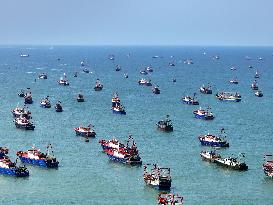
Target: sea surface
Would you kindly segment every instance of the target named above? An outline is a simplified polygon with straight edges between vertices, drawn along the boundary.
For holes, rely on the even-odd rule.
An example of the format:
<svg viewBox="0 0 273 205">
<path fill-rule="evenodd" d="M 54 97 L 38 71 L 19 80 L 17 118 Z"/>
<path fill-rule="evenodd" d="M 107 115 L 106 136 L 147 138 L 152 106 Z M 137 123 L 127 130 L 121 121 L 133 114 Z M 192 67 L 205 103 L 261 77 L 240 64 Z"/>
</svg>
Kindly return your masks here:
<svg viewBox="0 0 273 205">
<path fill-rule="evenodd" d="M 266 178 L 262 170 L 263 158 L 264 154 L 273 154 L 273 119 L 272 115 L 273 99 L 273 48 L 267 47 L 129 47 L 48 46 L 39 47 L 31 46 L 0 46 L 0 127 L 1 131 L 0 146 L 7 146 L 10 150 L 9 155 L 14 162 L 16 158 L 16 151 L 30 149 L 33 145 L 44 151 L 50 142 L 53 146 L 55 155 L 60 162 L 58 169 L 46 169 L 27 165 L 31 175 L 27 178 L 17 178 L 0 175 L 0 204 L 25 204 L 134 205 L 155 205 L 158 191 L 146 186 L 142 177 L 143 167 L 132 167 L 111 162 L 101 150 L 98 140 L 116 138 L 124 142 L 131 133 L 137 144 L 143 163 L 156 163 L 162 167 L 170 167 L 172 176 L 172 193 L 177 193 L 183 196 L 186 205 L 273 205 L 273 180 Z M 248 171 L 242 172 L 221 168 L 214 164 L 202 161 L 199 154 L 201 150 L 210 150 L 201 146 L 197 138 L 201 134 L 218 134 L 221 128 L 225 128 L 230 144 L 229 148 L 217 150 L 223 156 L 236 156 L 240 153 L 245 153 L 245 161 L 249 167 Z M 11 112 L 17 105 L 23 105 L 23 99 L 17 96 L 21 89 L 32 88 L 34 103 L 27 106 L 32 113 L 32 120 L 36 127 L 34 131 L 25 131 L 15 128 Z M 195 119 L 192 112 L 199 107 L 181 103 L 181 97 L 196 92 L 202 108 L 210 107 L 216 118 L 210 122 Z M 91 123 L 92 123 L 98 136 L 87 143 L 75 134 L 73 128 Z M 233 91 L 242 93 L 242 101 L 238 103 L 220 102 L 213 96 L 218 91 Z M 117 91 L 128 115 L 123 116 L 114 114 L 110 111 L 112 94 Z M 174 133 L 164 133 L 157 130 L 155 124 L 168 114 L 173 123 Z M 139 86 L 137 81 L 144 77 L 149 78 L 162 89 L 160 95 L 153 94 L 150 87 Z M 257 68 L 261 75 L 257 84 L 264 94 L 262 98 L 256 97 L 250 87 Z M 213 95 L 199 94 L 200 85 L 208 83 L 212 85 Z M 53 106 L 49 109 L 41 108 L 39 104 L 41 99 L 48 95 Z M 71 85 L 66 87 L 58 85 L 57 81 L 65 72 Z M 151 65 L 155 71 L 147 76 L 140 75 L 139 71 Z M 98 77 L 104 86 L 102 92 L 95 92 L 93 88 Z M 57 114 L 53 107 L 59 99 L 62 103 L 64 111 Z M 76 96 L 82 90 L 86 101 L 82 103 L 76 102 Z M 83 59 L 91 73 L 83 73 L 80 63 Z M 44 72 L 48 73 L 48 80 L 37 80 L 38 74 Z M 239 85 L 230 84 L 229 80 L 237 76 Z M 192 59 L 195 64 L 189 65 L 183 63 L 185 59 Z M 114 71 L 117 64 L 121 65 L 122 70 L 118 72 Z M 114 61 L 107 59 L 110 54 L 116 55 Z M 175 62 L 175 67 L 169 67 L 169 62 Z M 75 71 L 79 72 L 77 79 L 73 77 Z M 29 57 L 20 57 L 20 54 L 29 54 Z M 237 67 L 236 72 L 229 69 L 233 66 Z M 128 73 L 129 79 L 124 79 L 124 73 Z M 212 58 L 219 54 L 220 59 Z M 171 82 L 173 78 L 177 79 L 176 83 Z M 156 55 L 160 58 L 151 58 Z M 252 59 L 247 60 L 246 56 Z"/>
</svg>

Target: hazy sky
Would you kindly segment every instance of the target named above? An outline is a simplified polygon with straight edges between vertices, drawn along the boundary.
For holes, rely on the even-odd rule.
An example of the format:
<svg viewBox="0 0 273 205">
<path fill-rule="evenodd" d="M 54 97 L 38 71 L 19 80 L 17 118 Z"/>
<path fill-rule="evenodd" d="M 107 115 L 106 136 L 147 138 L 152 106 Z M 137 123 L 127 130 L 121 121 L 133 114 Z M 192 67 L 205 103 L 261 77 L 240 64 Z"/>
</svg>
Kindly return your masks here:
<svg viewBox="0 0 273 205">
<path fill-rule="evenodd" d="M 88 45 L 208 45 L 273 45 L 273 0 L 0 0 L 0 44 L 40 44 L 55 45 L 59 44 Z"/>
</svg>

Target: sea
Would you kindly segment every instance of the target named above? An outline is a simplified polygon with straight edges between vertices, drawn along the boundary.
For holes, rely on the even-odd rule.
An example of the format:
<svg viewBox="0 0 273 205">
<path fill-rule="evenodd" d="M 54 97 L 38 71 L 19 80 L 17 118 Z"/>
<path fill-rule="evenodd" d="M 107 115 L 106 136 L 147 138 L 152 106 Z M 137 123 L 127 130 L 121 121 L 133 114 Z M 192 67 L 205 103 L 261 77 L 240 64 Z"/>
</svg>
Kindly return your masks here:
<svg viewBox="0 0 273 205">
<path fill-rule="evenodd" d="M 100 138 L 108 140 L 115 138 L 124 142 L 132 135 L 137 145 L 143 164 L 150 163 L 171 169 L 172 183 L 171 192 L 183 196 L 185 205 L 273 205 L 273 180 L 266 177 L 262 169 L 265 154 L 273 154 L 273 118 L 271 113 L 273 105 L 273 47 L 203 47 L 125 46 L 0 46 L 0 128 L 1 132 L 0 145 L 8 147 L 10 159 L 16 161 L 16 151 L 29 149 L 34 146 L 45 152 L 47 144 L 52 144 L 55 155 L 60 163 L 58 169 L 48 169 L 26 165 L 31 175 L 25 179 L 0 175 L 0 204 L 7 205 L 21 204 L 48 205 L 58 204 L 95 205 L 156 205 L 159 191 L 145 185 L 143 178 L 143 166 L 130 166 L 109 161 L 107 155 L 103 153 L 99 142 Z M 237 157 L 240 153 L 244 153 L 248 171 L 236 171 L 220 167 L 212 163 L 202 161 L 199 151 L 211 149 L 201 146 L 197 137 L 202 134 L 218 134 L 221 128 L 225 129 L 230 148 L 216 149 L 220 155 Z M 15 128 L 11 111 L 18 105 L 23 107 L 23 99 L 18 96 L 19 90 L 31 88 L 34 103 L 26 106 L 32 113 L 32 121 L 36 127 L 34 131 L 26 131 Z M 75 135 L 73 128 L 92 123 L 97 135 L 88 142 Z M 220 91 L 239 92 L 242 96 L 242 102 L 221 102 L 215 98 L 215 94 Z M 116 91 L 126 109 L 127 115 L 113 114 L 111 110 L 111 98 Z M 208 105 L 215 116 L 215 120 L 207 121 L 194 118 L 193 111 L 201 107 L 207 109 Z M 156 124 L 160 119 L 165 119 L 167 114 L 172 121 L 174 132 L 166 133 L 156 130 Z M 256 97 L 250 87 L 257 69 L 259 73 L 258 85 L 264 96 L 260 98 Z M 141 78 L 150 79 L 154 85 L 158 85 L 161 91 L 159 95 L 152 94 L 151 87 L 137 85 Z M 190 95 L 196 93 L 200 106 L 184 105 L 181 100 L 183 96 Z M 200 85 L 212 84 L 213 95 L 206 95 L 199 92 Z M 48 95 L 52 105 L 51 109 L 40 108 L 40 101 Z M 65 74 L 71 86 L 61 86 L 56 82 Z M 60 113 L 55 112 L 54 104 L 61 100 L 64 112 Z M 101 92 L 93 90 L 97 78 L 104 86 Z M 155 71 L 144 76 L 139 73 L 149 65 Z M 86 101 L 78 104 L 76 97 L 81 91 Z M 80 61 L 85 62 L 85 66 L 91 73 L 84 73 Z M 37 79 L 40 73 L 47 73 L 48 79 Z M 239 85 L 229 83 L 229 80 L 237 77 Z M 193 64 L 184 64 L 185 59 L 192 59 Z M 116 65 L 121 65 L 121 70 L 116 72 Z M 20 57 L 21 54 L 29 54 L 29 57 Z M 114 60 L 109 60 L 109 55 L 114 55 Z M 124 73 L 128 73 L 128 79 L 124 78 Z M 74 72 L 78 72 L 78 77 L 74 77 Z M 172 62 L 176 66 L 168 66 Z M 233 66 L 237 70 L 230 70 Z"/>
</svg>

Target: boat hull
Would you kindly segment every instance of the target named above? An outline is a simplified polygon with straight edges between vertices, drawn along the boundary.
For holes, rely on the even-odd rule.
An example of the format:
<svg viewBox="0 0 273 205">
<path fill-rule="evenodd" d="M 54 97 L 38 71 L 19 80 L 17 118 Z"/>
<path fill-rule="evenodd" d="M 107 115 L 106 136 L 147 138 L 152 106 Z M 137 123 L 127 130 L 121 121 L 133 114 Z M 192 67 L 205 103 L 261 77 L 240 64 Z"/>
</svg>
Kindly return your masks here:
<svg viewBox="0 0 273 205">
<path fill-rule="evenodd" d="M 182 100 L 184 104 L 195 105 L 199 105 L 199 102 L 195 101 Z"/>
<path fill-rule="evenodd" d="M 3 174 L 11 176 L 20 177 L 25 177 L 29 176 L 29 172 L 27 171 L 19 172 L 15 169 L 0 168 L 0 174 Z"/>
<path fill-rule="evenodd" d="M 110 160 L 121 163 L 131 165 L 141 165 L 142 163 L 142 161 L 138 160 L 140 161 L 131 161 L 126 158 L 120 158 L 113 155 L 107 153 L 107 157 L 108 156 Z"/>
<path fill-rule="evenodd" d="M 53 168 L 57 168 L 59 163 L 60 162 L 55 161 L 57 162 L 48 162 L 45 160 L 32 159 L 19 156 L 20 160 L 24 163 L 30 164 L 42 167 Z"/>
<path fill-rule="evenodd" d="M 96 133 L 94 132 L 82 132 L 75 130 L 75 132 L 77 136 L 90 137 L 95 137 L 96 135 Z"/>
<path fill-rule="evenodd" d="M 15 124 L 16 128 L 20 129 L 29 130 L 34 130 L 35 126 L 33 125 L 25 125 Z"/>
<path fill-rule="evenodd" d="M 112 112 L 115 114 L 117 114 L 126 115 L 126 111 L 122 110 L 124 111 L 114 110 L 113 108 Z"/>
<path fill-rule="evenodd" d="M 214 118 L 214 116 L 210 116 L 202 115 L 195 114 L 195 118 L 205 120 L 213 120 Z"/>
<path fill-rule="evenodd" d="M 229 143 L 225 142 L 215 142 L 209 141 L 199 140 L 202 146 L 206 146 L 219 147 L 229 147 Z"/>
<path fill-rule="evenodd" d="M 239 165 L 232 166 L 221 162 L 222 161 L 215 160 L 214 162 L 219 165 L 223 167 L 235 170 L 244 171 L 248 170 L 248 166 L 245 164 L 244 163 Z"/>
</svg>

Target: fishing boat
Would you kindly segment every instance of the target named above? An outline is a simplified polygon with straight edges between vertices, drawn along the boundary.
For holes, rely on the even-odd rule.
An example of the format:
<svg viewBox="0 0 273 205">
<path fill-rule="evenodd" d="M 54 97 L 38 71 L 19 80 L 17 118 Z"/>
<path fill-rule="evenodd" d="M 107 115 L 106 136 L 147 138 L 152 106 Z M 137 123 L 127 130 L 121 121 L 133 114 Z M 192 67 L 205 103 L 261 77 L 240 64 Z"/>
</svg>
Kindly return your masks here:
<svg viewBox="0 0 273 205">
<path fill-rule="evenodd" d="M 109 58 L 108 56 L 109 60 L 115 60 L 115 56 L 111 54 L 110 56 L 109 54 Z"/>
<path fill-rule="evenodd" d="M 34 165 L 42 167 L 51 168 L 57 168 L 59 163 L 54 155 L 53 156 L 52 146 L 50 143 L 47 147 L 46 153 L 43 153 L 38 149 L 34 147 L 33 148 L 26 151 L 19 151 L 15 154 L 18 156 L 22 163 L 25 163 Z M 51 150 L 51 154 L 50 152 Z"/>
<path fill-rule="evenodd" d="M 47 96 L 47 97 L 41 100 L 40 105 L 42 108 L 51 108 L 51 102 L 50 104 L 49 96 Z"/>
<path fill-rule="evenodd" d="M 215 162 L 216 159 L 220 159 L 221 157 L 221 155 L 216 153 L 216 151 L 214 150 L 210 151 L 202 151 L 201 150 L 200 155 L 203 160 L 211 162 Z"/>
<path fill-rule="evenodd" d="M 200 108 L 197 110 L 193 111 L 193 115 L 194 114 L 196 118 L 206 120 L 212 120 L 214 119 L 214 115 L 213 114 L 210 110 L 210 108 L 206 108 L 208 109 L 206 110 Z"/>
<path fill-rule="evenodd" d="M 256 72 L 254 76 L 254 78 L 259 78 L 260 76 L 258 72 L 258 70 L 256 70 Z"/>
<path fill-rule="evenodd" d="M 144 167 L 144 171 L 143 175 L 144 181 L 146 184 L 147 185 L 160 190 L 170 190 L 171 186 L 172 179 L 170 173 L 170 168 L 161 168 L 156 165 L 157 164 L 150 165 L 152 164 L 145 164 Z"/>
<path fill-rule="evenodd" d="M 126 115 L 125 107 L 121 104 L 120 100 L 117 93 L 114 93 L 113 97 L 112 98 L 112 108 L 111 108 L 113 113 L 118 114 L 122 114 Z"/>
<path fill-rule="evenodd" d="M 85 66 L 85 62 L 83 61 L 81 61 L 80 64 L 81 66 Z"/>
<path fill-rule="evenodd" d="M 32 104 L 33 103 L 32 94 L 29 87 L 28 89 L 27 87 L 27 91 L 24 96 L 24 103 L 27 104 Z"/>
<path fill-rule="evenodd" d="M 24 97 L 25 96 L 25 92 L 22 88 L 19 94 L 18 92 L 18 96 L 20 97 Z"/>
<path fill-rule="evenodd" d="M 217 158 L 213 161 L 217 164 L 224 167 L 236 170 L 244 171 L 248 170 L 248 166 L 246 164 L 243 160 L 244 159 L 241 159 L 245 157 L 243 153 L 239 153 L 241 154 L 237 157 L 225 157 Z"/>
<path fill-rule="evenodd" d="M 258 85 L 256 80 L 254 80 L 254 81 L 251 85 L 251 89 L 254 90 L 258 90 Z"/>
<path fill-rule="evenodd" d="M 183 202 L 183 197 L 177 194 L 165 193 L 159 193 L 157 199 L 158 204 L 163 205 L 181 205 L 185 204 Z"/>
<path fill-rule="evenodd" d="M 151 66 L 147 66 L 149 67 L 146 67 L 146 71 L 149 72 L 153 72 L 153 68 Z"/>
<path fill-rule="evenodd" d="M 128 74 L 126 72 L 124 75 L 125 78 L 128 78 Z"/>
<path fill-rule="evenodd" d="M 3 174 L 11 176 L 20 177 L 25 177 L 29 176 L 29 172 L 26 167 L 21 166 L 17 166 L 15 162 L 14 164 L 7 155 L 9 150 L 8 149 L 4 147 L 0 147 L 0 174 Z"/>
<path fill-rule="evenodd" d="M 62 106 L 60 101 L 58 101 L 55 106 L 55 111 L 58 112 L 62 112 L 63 110 Z"/>
<path fill-rule="evenodd" d="M 12 113 L 14 118 L 25 117 L 26 119 L 30 119 L 31 117 L 31 112 L 27 110 L 27 108 L 25 106 L 21 108 L 22 107 L 17 106 L 16 108 L 11 110 Z"/>
<path fill-rule="evenodd" d="M 171 63 L 170 61 L 169 66 L 174 67 L 175 65 L 175 63 Z"/>
<path fill-rule="evenodd" d="M 191 59 L 186 59 L 185 61 L 184 59 L 184 64 L 190 65 L 193 64 L 193 60 Z"/>
<path fill-rule="evenodd" d="M 21 54 L 20 57 L 29 57 L 31 55 L 27 54 Z"/>
<path fill-rule="evenodd" d="M 199 105 L 199 103 L 196 99 L 196 93 L 194 93 L 193 97 L 192 97 L 188 95 L 182 98 L 182 102 L 186 104 L 193 105 Z"/>
<path fill-rule="evenodd" d="M 238 78 L 234 78 L 229 81 L 231 84 L 238 84 L 239 83 L 237 79 Z"/>
<path fill-rule="evenodd" d="M 233 66 L 229 69 L 232 70 L 237 70 L 237 68 Z"/>
<path fill-rule="evenodd" d="M 201 144 L 201 145 L 205 146 L 220 147 L 229 147 L 229 144 L 227 140 L 226 141 L 226 136 L 222 136 L 226 133 L 225 132 L 223 127 L 220 131 L 220 135 L 218 136 L 217 136 L 210 134 L 204 135 L 200 135 L 198 138 Z"/>
<path fill-rule="evenodd" d="M 34 127 L 33 123 L 30 122 L 27 118 L 23 117 L 18 117 L 20 118 L 17 118 L 14 120 L 16 128 L 28 130 L 34 130 L 35 126 Z"/>
<path fill-rule="evenodd" d="M 214 58 L 214 59 L 218 59 L 216 60 L 220 59 L 220 56 L 219 55 L 215 55 Z"/>
<path fill-rule="evenodd" d="M 124 148 L 125 146 L 126 145 L 122 143 L 117 140 L 118 139 L 107 140 L 101 139 L 103 140 L 99 140 L 99 144 L 100 143 L 103 150 L 103 152 L 105 152 L 109 149 L 115 149 Z M 133 140 L 130 135 L 129 138 L 127 142 L 128 144 L 130 140 Z"/>
<path fill-rule="evenodd" d="M 75 72 L 74 75 L 74 77 L 77 77 L 78 76 L 78 72 Z"/>
<path fill-rule="evenodd" d="M 149 73 L 145 70 L 141 70 L 140 73 L 140 74 L 147 75 Z"/>
<path fill-rule="evenodd" d="M 103 85 L 101 83 L 99 79 L 97 79 L 96 82 L 94 89 L 96 91 L 101 91 L 103 89 Z"/>
<path fill-rule="evenodd" d="M 40 74 L 39 74 L 38 78 L 41 79 L 47 79 L 47 74 L 46 73 L 42 73 Z"/>
<path fill-rule="evenodd" d="M 95 137 L 96 135 L 96 133 L 93 128 L 94 126 L 91 124 L 90 124 L 86 127 L 81 126 L 74 128 L 74 130 L 77 136 L 90 137 Z"/>
<path fill-rule="evenodd" d="M 80 92 L 77 97 L 77 101 L 80 102 L 84 102 L 84 97 L 82 93 L 83 92 Z"/>
<path fill-rule="evenodd" d="M 161 120 L 156 123 L 157 128 L 162 131 L 167 132 L 172 132 L 173 130 L 173 128 L 171 120 L 169 119 L 169 115 L 167 115 L 165 120 Z"/>
<path fill-rule="evenodd" d="M 259 97 L 263 97 L 263 94 L 261 90 L 259 90 L 254 93 L 255 95 L 255 96 Z"/>
<path fill-rule="evenodd" d="M 65 72 L 63 77 L 60 77 L 60 80 L 56 82 L 60 83 L 59 84 L 59 85 L 68 86 L 69 84 L 68 80 L 67 79 Z"/>
<path fill-rule="evenodd" d="M 89 73 L 90 71 L 89 72 L 88 68 L 83 68 L 83 72 L 85 73 Z"/>
<path fill-rule="evenodd" d="M 208 84 L 207 86 L 203 85 L 200 87 L 200 92 L 204 94 L 212 94 L 212 90 L 210 85 Z"/>
<path fill-rule="evenodd" d="M 172 78 L 174 79 L 171 81 L 176 82 L 176 78 Z"/>
<path fill-rule="evenodd" d="M 138 81 L 138 84 L 141 85 L 148 86 L 152 86 L 151 80 L 149 79 L 147 80 L 142 78 L 142 79 Z"/>
<path fill-rule="evenodd" d="M 132 140 L 132 144 L 130 146 L 128 142 L 125 147 L 121 148 L 122 147 L 114 148 L 113 148 L 105 150 L 105 152 L 109 158 L 110 160 L 121 163 L 131 165 L 141 165 L 142 163 L 141 159 L 139 155 L 138 150 L 134 141 L 135 140 Z"/>
<path fill-rule="evenodd" d="M 121 66 L 120 65 L 116 65 L 116 71 L 120 71 L 121 70 Z"/>
<path fill-rule="evenodd" d="M 216 94 L 216 98 L 221 101 L 237 102 L 240 102 L 242 97 L 241 96 L 238 92 L 219 92 Z"/>
<path fill-rule="evenodd" d="M 155 85 L 157 86 L 155 86 L 152 88 L 152 92 L 155 94 L 160 94 L 160 91 L 159 86 Z"/>
<path fill-rule="evenodd" d="M 263 165 L 262 166 L 264 172 L 266 176 L 267 176 L 273 179 L 273 155 L 269 154 L 266 154 L 264 157 L 265 161 Z"/>
</svg>

